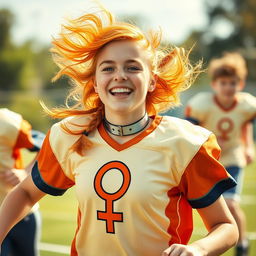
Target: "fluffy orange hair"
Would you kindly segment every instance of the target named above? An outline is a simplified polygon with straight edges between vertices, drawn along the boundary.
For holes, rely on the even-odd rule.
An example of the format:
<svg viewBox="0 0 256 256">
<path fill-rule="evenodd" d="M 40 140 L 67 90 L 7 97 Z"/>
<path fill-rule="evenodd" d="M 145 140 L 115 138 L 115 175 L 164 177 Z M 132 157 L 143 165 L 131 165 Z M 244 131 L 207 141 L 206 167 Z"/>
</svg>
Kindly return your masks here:
<svg viewBox="0 0 256 256">
<path fill-rule="evenodd" d="M 102 48 L 107 44 L 113 41 L 120 40 L 131 40 L 140 43 L 148 53 L 152 65 L 152 69 L 156 82 L 156 87 L 154 91 L 148 93 L 146 100 L 146 108 L 149 115 L 154 115 L 167 110 L 171 107 L 179 104 L 179 93 L 189 87 L 199 72 L 202 63 L 197 64 L 193 67 L 189 62 L 188 55 L 182 48 L 160 49 L 161 35 L 161 31 L 154 32 L 152 31 L 146 36 L 137 26 L 127 23 L 115 21 L 115 19 L 111 13 L 102 7 L 100 7 L 98 13 L 90 13 L 73 20 L 69 20 L 68 24 L 63 25 L 59 37 L 54 39 L 52 48 L 53 58 L 56 64 L 61 68 L 53 79 L 56 80 L 64 75 L 68 76 L 72 81 L 73 87 L 66 101 L 67 108 L 55 108 L 50 110 L 44 107 L 47 113 L 55 118 L 63 118 L 74 115 L 91 115 L 91 122 L 85 127 L 81 127 L 81 131 L 77 132 L 72 131 L 65 127 L 65 130 L 72 134 L 77 134 L 94 130 L 102 120 L 104 113 L 104 107 L 98 95 L 94 90 L 94 80 L 97 57 Z M 79 153 L 92 145 L 86 136 L 81 136 L 81 139 L 74 145 L 73 149 Z M 69 99 L 76 103 L 71 106 L 68 106 Z"/>
</svg>

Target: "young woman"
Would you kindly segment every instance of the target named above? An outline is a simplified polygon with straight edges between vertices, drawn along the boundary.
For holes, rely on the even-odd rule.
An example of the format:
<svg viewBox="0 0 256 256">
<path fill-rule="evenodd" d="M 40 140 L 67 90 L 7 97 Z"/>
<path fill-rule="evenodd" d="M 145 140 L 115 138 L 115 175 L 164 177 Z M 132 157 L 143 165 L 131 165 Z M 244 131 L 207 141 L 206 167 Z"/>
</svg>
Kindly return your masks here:
<svg viewBox="0 0 256 256">
<path fill-rule="evenodd" d="M 0 211 L 0 242 L 9 230 L 44 194 L 61 195 L 74 184 L 79 205 L 76 231 L 71 250 L 71 255 L 87 256 L 156 255 L 219 255 L 235 244 L 238 235 L 235 223 L 221 195 L 223 191 L 236 184 L 217 160 L 219 156 L 219 148 L 212 133 L 189 122 L 171 117 L 161 117 L 157 114 L 178 103 L 178 93 L 189 86 L 200 65 L 193 68 L 183 50 L 178 48 L 168 51 L 162 51 L 159 47 L 161 38 L 160 33 L 150 33 L 149 38 L 138 28 L 130 24 L 115 21 L 113 15 L 103 8 L 100 12 L 86 14 L 64 26 L 59 38 L 53 41 L 54 60 L 61 67 L 56 79 L 63 75 L 70 76 L 74 86 L 71 96 L 78 102 L 74 106 L 64 109 L 47 110 L 53 117 L 65 118 L 50 129 L 31 175 L 8 196 Z M 209 232 L 206 237 L 187 245 L 192 232 L 192 207 L 197 208 Z"/>
</svg>

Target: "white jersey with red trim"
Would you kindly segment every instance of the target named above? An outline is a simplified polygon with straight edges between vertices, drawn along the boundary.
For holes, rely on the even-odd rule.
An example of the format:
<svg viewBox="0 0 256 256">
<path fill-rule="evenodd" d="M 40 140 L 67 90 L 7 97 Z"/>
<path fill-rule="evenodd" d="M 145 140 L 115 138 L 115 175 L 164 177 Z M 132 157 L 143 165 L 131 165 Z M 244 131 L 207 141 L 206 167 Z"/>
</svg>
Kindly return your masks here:
<svg viewBox="0 0 256 256">
<path fill-rule="evenodd" d="M 189 241 L 192 230 L 192 207 L 197 208 L 205 207 L 211 204 L 227 189 L 235 185 L 234 181 L 227 173 L 222 165 L 217 161 L 220 151 L 214 136 L 208 130 L 194 125 L 187 121 L 171 117 L 154 117 L 150 127 L 129 141 L 123 144 L 119 144 L 110 137 L 102 124 L 94 131 L 88 135 L 94 146 L 83 156 L 71 151 L 70 147 L 83 135 L 72 135 L 63 130 L 60 123 L 55 124 L 47 135 L 37 161 L 32 171 L 32 177 L 35 184 L 40 190 L 53 195 L 61 195 L 70 187 L 75 185 L 77 198 L 79 203 L 77 230 L 72 244 L 71 255 L 85 256 L 123 256 L 127 255 L 150 256 L 160 255 L 170 244 L 177 243 L 185 244 Z M 82 125 L 86 123 L 86 117 L 76 117 L 62 121 L 67 125 L 76 124 Z"/>
<path fill-rule="evenodd" d="M 18 114 L 8 110 L 9 109 L 0 109 L 0 163 L 0 171 L 3 171 L 8 168 L 13 168 L 15 165 L 15 158 L 13 158 L 13 149 L 15 146 L 17 140 L 21 125 L 22 121 L 22 117 Z"/>
<path fill-rule="evenodd" d="M 8 170 L 14 168 L 19 169 L 23 169 L 23 164 L 22 157 L 20 151 L 21 148 L 26 148 L 32 151 L 39 151 L 39 141 L 34 138 L 31 130 L 31 126 L 28 122 L 24 120 L 20 114 L 16 113 L 5 108 L 0 108 L 0 172 Z M 0 180 L 0 205 L 8 192 L 13 187 L 9 187 Z M 42 136 L 41 132 L 39 136 Z M 42 143 L 42 139 L 40 138 L 40 139 Z M 35 134 L 37 136 L 36 131 Z"/>
<path fill-rule="evenodd" d="M 186 119 L 198 124 L 213 132 L 217 138 L 222 150 L 220 161 L 224 166 L 233 166 L 244 167 L 246 164 L 246 160 L 244 152 L 244 145 L 242 139 L 242 128 L 245 123 L 252 120 L 256 117 L 256 98 L 249 93 L 241 92 L 238 93 L 233 105 L 227 109 L 223 108 L 212 93 L 208 92 L 204 92 L 198 94 L 191 99 L 189 101 L 186 108 Z"/>
</svg>

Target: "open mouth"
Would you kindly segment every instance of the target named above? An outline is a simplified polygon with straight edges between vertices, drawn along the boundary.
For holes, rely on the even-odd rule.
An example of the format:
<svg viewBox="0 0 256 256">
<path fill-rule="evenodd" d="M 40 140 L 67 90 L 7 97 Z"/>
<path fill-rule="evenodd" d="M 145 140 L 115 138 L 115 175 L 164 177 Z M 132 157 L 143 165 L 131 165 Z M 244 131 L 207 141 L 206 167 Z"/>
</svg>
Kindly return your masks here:
<svg viewBox="0 0 256 256">
<path fill-rule="evenodd" d="M 127 88 L 123 88 L 124 87 L 120 88 L 113 88 L 108 91 L 112 94 L 111 95 L 115 96 L 120 95 L 129 95 L 131 94 L 133 90 L 129 88 L 125 87 Z"/>
</svg>

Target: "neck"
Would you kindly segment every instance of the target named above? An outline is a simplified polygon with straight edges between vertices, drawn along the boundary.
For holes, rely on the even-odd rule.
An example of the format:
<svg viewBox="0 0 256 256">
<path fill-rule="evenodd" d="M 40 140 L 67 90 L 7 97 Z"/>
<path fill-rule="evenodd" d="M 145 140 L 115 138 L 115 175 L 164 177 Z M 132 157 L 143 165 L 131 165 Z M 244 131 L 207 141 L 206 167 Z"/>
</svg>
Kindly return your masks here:
<svg viewBox="0 0 256 256">
<path fill-rule="evenodd" d="M 221 106 L 225 108 L 229 108 L 230 107 L 235 103 L 236 99 L 235 97 L 229 98 L 217 97 L 219 96 L 215 95 L 216 99 Z"/>
<path fill-rule="evenodd" d="M 128 125 L 133 123 L 137 121 L 142 118 L 145 114 L 146 110 L 135 113 L 128 113 L 128 114 L 123 112 L 117 113 L 108 113 L 106 110 L 105 115 L 105 119 L 109 122 L 115 125 Z"/>
</svg>

